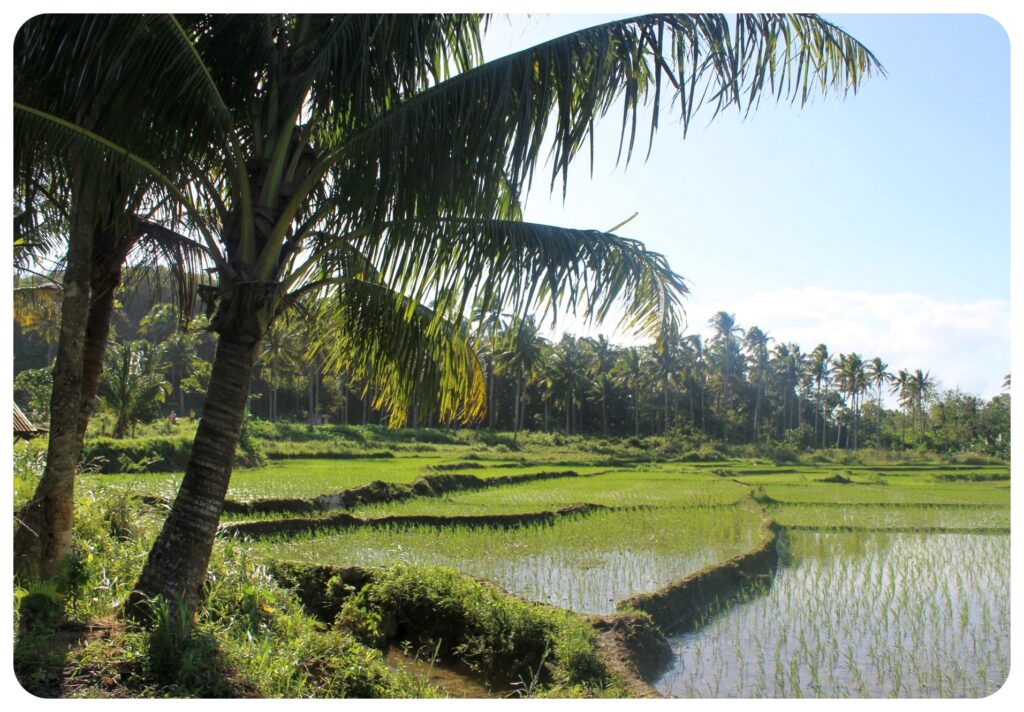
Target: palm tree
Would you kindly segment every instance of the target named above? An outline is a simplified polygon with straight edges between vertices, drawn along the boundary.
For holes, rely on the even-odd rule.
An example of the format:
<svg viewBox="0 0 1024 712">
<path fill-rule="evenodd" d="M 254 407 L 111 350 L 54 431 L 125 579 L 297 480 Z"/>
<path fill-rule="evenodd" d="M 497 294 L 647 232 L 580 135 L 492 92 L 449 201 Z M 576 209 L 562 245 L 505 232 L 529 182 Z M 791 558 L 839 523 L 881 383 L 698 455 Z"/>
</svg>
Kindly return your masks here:
<svg viewBox="0 0 1024 712">
<path fill-rule="evenodd" d="M 595 339 L 583 339 L 589 363 L 585 374 L 592 380 L 592 387 L 601 402 L 602 430 L 602 435 L 607 436 L 609 431 L 608 418 L 607 398 L 609 388 L 612 384 L 611 372 L 617 360 L 617 355 L 612 345 L 604 335 L 600 335 Z"/>
<path fill-rule="evenodd" d="M 924 408 L 924 403 L 930 399 L 938 386 L 929 372 L 922 372 L 921 369 L 916 369 L 910 376 L 910 390 L 912 394 L 915 412 L 920 415 L 921 421 L 921 440 L 923 440 L 926 434 L 927 424 L 926 412 Z"/>
<path fill-rule="evenodd" d="M 902 417 L 901 450 L 906 444 L 906 433 L 907 415 L 908 409 L 913 401 L 913 397 L 911 379 L 911 375 L 909 371 L 905 369 L 901 369 L 890 381 L 890 393 L 896 395 L 901 407 Z"/>
<path fill-rule="evenodd" d="M 111 149 L 111 138 L 148 154 L 146 166 L 163 171 L 166 178 L 179 174 L 182 161 L 205 137 L 197 122 L 186 122 L 176 108 L 193 98 L 193 83 L 174 83 L 180 89 L 174 105 L 155 110 L 154 93 L 165 92 L 152 67 L 174 72 L 175 65 L 152 40 L 152 23 L 140 16 L 90 16 L 41 15 L 21 26 L 15 42 L 15 177 L 27 208 L 15 225 L 19 239 L 35 253 L 47 253 L 66 235 L 67 252 L 64 261 L 60 335 L 54 369 L 51 416 L 46 467 L 33 497 L 21 514 L 14 544 L 17 573 L 26 576 L 53 576 L 71 549 L 74 481 L 81 447 L 102 371 L 114 298 L 125 259 L 147 232 L 163 234 L 165 229 L 146 220 L 163 207 L 152 177 Z M 39 196 L 66 231 L 40 228 L 33 217 Z M 179 237 L 174 263 L 186 271 L 194 251 L 180 247 L 189 240 Z M 150 76 L 122 71 L 125 66 L 146 67 Z M 148 111 L 138 103 L 149 101 Z"/>
<path fill-rule="evenodd" d="M 682 342 L 684 363 L 686 364 L 687 378 L 690 385 L 688 389 L 691 401 L 691 412 L 693 408 L 693 389 L 699 389 L 700 427 L 704 433 L 708 434 L 708 427 L 706 413 L 707 368 L 709 356 L 703 344 L 700 334 L 692 334 L 683 338 Z"/>
<path fill-rule="evenodd" d="M 875 385 L 877 392 L 877 408 L 878 410 L 876 418 L 877 442 L 877 449 L 880 451 L 882 435 L 882 390 L 884 386 L 891 382 L 893 378 L 892 374 L 888 372 L 888 365 L 880 357 L 876 357 L 866 364 L 866 374 L 870 382 Z"/>
<path fill-rule="evenodd" d="M 744 349 L 747 353 L 749 360 L 749 378 L 756 391 L 753 425 L 754 441 L 758 442 L 760 438 L 760 420 L 766 380 L 768 375 L 768 356 L 767 345 L 770 337 L 758 327 L 754 326 L 748 330 L 744 339 Z"/>
<path fill-rule="evenodd" d="M 739 375 L 736 371 L 741 359 L 739 338 L 743 336 L 743 329 L 736 324 L 734 315 L 720 310 L 708 321 L 715 331 L 712 342 L 712 353 L 718 361 L 719 396 L 719 407 L 722 418 L 723 443 L 728 443 L 728 427 L 730 396 L 731 396 L 730 381 L 739 381 Z"/>
<path fill-rule="evenodd" d="M 455 323 L 475 293 L 522 315 L 539 303 L 554 311 L 566 305 L 602 318 L 619 295 L 625 295 L 628 323 L 649 334 L 676 317 L 683 285 L 661 258 L 618 236 L 525 224 L 508 218 L 533 175 L 544 141 L 553 138 L 552 180 L 561 178 L 615 98 L 626 98 L 623 130 L 627 161 L 632 154 L 638 108 L 648 101 L 656 106 L 663 86 L 674 85 L 685 130 L 706 95 L 717 109 L 754 106 L 763 89 L 806 102 L 812 90 L 845 92 L 879 67 L 871 53 L 836 27 L 814 16 L 647 16 L 600 25 L 479 66 L 479 16 L 292 16 L 159 18 L 146 26 L 163 62 L 125 62 L 125 72 L 94 75 L 119 85 L 144 83 L 174 93 L 183 84 L 202 91 L 201 100 L 153 103 L 191 125 L 194 113 L 217 125 L 208 151 L 192 165 L 193 181 L 184 188 L 136 146 L 26 100 L 15 102 L 17 114 L 119 157 L 151 175 L 191 217 L 216 267 L 217 283 L 210 296 L 211 329 L 220 336 L 204 412 L 178 497 L 144 569 L 131 607 L 153 595 L 180 596 L 192 607 L 198 600 L 227 485 L 258 346 L 274 317 L 309 291 L 337 301 L 349 345 L 366 338 L 373 348 L 345 348 L 344 358 L 366 369 L 372 357 L 393 365 L 372 370 L 397 424 L 414 392 L 434 393 L 448 417 L 477 417 L 473 369 Z M 434 356 L 436 384 L 408 383 L 424 373 L 402 369 L 411 344 Z M 445 290 L 455 295 L 447 308 L 427 315 L 417 307 L 423 295 Z M 377 267 L 381 278 L 365 280 L 351 265 L 353 251 Z M 382 316 L 387 311 L 403 313 L 404 321 Z"/>
<path fill-rule="evenodd" d="M 632 405 L 634 425 L 634 436 L 639 436 L 640 404 L 641 385 L 644 373 L 644 363 L 639 349 L 635 347 L 628 347 L 618 358 L 613 369 L 613 376 L 614 382 L 628 389 Z"/>
<path fill-rule="evenodd" d="M 502 336 L 499 362 L 501 370 L 514 373 L 516 378 L 516 392 L 513 419 L 514 438 L 525 423 L 526 396 L 526 388 L 540 365 L 544 345 L 546 340 L 539 336 L 537 327 L 532 316 L 525 319 L 514 319 Z"/>
<path fill-rule="evenodd" d="M 670 405 L 670 394 L 673 380 L 677 377 L 682 367 L 678 333 L 671 331 L 667 331 L 658 338 L 653 346 L 653 364 L 657 380 L 661 385 L 663 423 L 662 424 L 662 432 L 667 433 L 669 429 L 671 420 Z"/>
<path fill-rule="evenodd" d="M 103 403 L 115 416 L 113 438 L 124 438 L 129 428 L 157 404 L 163 403 L 172 388 L 160 372 L 160 365 L 152 363 L 153 348 L 144 340 L 111 345 L 107 352 L 107 363 L 97 392 Z"/>
<path fill-rule="evenodd" d="M 858 445 L 859 399 L 861 394 L 867 390 L 868 380 L 864 362 L 860 355 L 855 353 L 841 354 L 834 368 L 837 384 L 841 390 L 849 396 L 853 419 L 852 433 L 848 432 L 848 438 L 852 434 L 852 448 L 857 451 Z"/>
<path fill-rule="evenodd" d="M 822 387 L 827 381 L 831 368 L 831 358 L 826 344 L 819 344 L 811 353 L 807 366 L 810 377 L 816 382 L 816 398 L 818 405 L 815 422 L 815 443 L 817 434 L 817 427 L 819 415 L 822 423 L 822 448 L 825 448 L 826 429 L 827 423 L 825 415 L 825 400 Z"/>
</svg>

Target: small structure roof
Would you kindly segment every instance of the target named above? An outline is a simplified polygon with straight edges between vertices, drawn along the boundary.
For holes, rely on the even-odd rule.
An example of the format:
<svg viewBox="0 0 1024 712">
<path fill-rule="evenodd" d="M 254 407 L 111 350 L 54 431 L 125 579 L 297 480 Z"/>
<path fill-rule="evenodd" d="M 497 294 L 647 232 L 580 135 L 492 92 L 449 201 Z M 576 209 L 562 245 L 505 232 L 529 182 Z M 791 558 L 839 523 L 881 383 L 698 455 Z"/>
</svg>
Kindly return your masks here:
<svg viewBox="0 0 1024 712">
<path fill-rule="evenodd" d="M 13 406 L 13 433 L 15 438 L 31 439 L 48 431 L 44 428 L 34 426 L 15 403 Z"/>
</svg>

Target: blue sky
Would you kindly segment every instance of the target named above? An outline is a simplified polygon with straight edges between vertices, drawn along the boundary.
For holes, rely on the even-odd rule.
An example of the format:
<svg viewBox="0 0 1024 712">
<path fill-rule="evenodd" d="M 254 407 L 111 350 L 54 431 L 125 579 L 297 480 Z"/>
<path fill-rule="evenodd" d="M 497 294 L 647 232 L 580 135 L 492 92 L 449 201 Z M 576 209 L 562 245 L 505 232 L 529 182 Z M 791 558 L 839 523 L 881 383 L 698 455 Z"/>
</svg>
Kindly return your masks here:
<svg viewBox="0 0 1024 712">
<path fill-rule="evenodd" d="M 745 120 L 736 114 L 694 120 L 685 141 L 673 116 L 664 116 L 650 159 L 615 168 L 619 126 L 615 115 L 598 127 L 593 180 L 587 160 L 581 160 L 571 173 L 567 200 L 538 183 L 525 206 L 527 220 L 605 230 L 638 210 L 639 216 L 620 231 L 665 254 L 674 268 L 688 279 L 693 293 L 687 305 L 691 331 L 707 333 L 706 319 L 719 309 L 733 312 L 741 326 L 758 325 L 780 341 L 796 341 L 807 351 L 823 340 L 834 352 L 856 350 L 866 357 L 880 356 L 895 368 L 929 368 L 944 386 L 992 396 L 1010 367 L 1009 41 L 1000 24 L 983 15 L 825 15 L 871 48 L 889 76 L 873 78 L 846 100 L 817 98 L 805 107 L 767 103 Z M 600 21 L 611 16 L 532 16 L 494 19 L 484 49 L 492 58 Z M 584 327 L 569 321 L 563 327 L 582 334 Z"/>
</svg>

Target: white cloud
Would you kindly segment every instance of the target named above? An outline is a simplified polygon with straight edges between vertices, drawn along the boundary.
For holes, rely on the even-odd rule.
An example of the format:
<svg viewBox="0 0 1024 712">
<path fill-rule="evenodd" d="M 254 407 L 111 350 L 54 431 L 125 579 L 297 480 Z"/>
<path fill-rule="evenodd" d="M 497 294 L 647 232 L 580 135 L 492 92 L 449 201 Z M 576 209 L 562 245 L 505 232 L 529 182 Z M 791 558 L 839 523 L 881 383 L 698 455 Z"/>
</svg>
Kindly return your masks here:
<svg viewBox="0 0 1024 712">
<path fill-rule="evenodd" d="M 856 351 L 866 358 L 881 357 L 894 371 L 902 368 L 930 370 L 944 388 L 959 387 L 969 392 L 989 397 L 999 394 L 1003 376 L 1010 371 L 1010 304 L 1008 300 L 989 299 L 965 303 L 943 302 L 921 294 L 830 290 L 818 287 L 764 291 L 744 296 L 729 304 L 706 305 L 694 300 L 688 310 L 691 332 L 708 333 L 707 319 L 720 309 L 734 314 L 742 327 L 757 325 L 778 341 L 796 342 L 805 350 L 813 349 L 818 343 L 825 343 L 833 353 Z"/>
</svg>

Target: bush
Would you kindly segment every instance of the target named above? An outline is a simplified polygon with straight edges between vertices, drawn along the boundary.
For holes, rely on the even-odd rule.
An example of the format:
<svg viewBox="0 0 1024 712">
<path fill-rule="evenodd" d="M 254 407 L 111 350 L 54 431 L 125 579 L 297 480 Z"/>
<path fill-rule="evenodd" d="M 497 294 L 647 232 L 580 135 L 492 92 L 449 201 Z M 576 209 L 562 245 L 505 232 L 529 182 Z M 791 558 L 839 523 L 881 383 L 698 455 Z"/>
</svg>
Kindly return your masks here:
<svg viewBox="0 0 1024 712">
<path fill-rule="evenodd" d="M 337 625 L 353 631 L 363 641 L 378 646 L 390 641 L 405 641 L 460 659 L 490 682 L 523 684 L 538 680 L 568 687 L 580 685 L 596 690 L 609 684 L 608 672 L 596 654 L 596 634 L 591 626 L 568 612 L 514 598 L 493 587 L 448 569 L 398 564 L 380 571 L 372 581 L 346 600 L 337 616 Z"/>
</svg>

